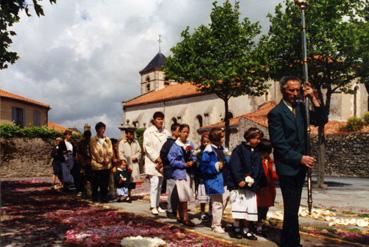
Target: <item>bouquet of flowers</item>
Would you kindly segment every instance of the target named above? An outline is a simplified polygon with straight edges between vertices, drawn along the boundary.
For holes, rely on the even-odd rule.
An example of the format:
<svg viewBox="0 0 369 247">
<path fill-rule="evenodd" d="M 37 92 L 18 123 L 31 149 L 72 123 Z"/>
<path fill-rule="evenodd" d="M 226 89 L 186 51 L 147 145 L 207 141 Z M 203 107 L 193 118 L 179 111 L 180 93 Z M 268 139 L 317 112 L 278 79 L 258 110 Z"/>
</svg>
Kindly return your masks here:
<svg viewBox="0 0 369 247">
<path fill-rule="evenodd" d="M 188 162 L 193 160 L 192 157 L 193 153 L 193 149 L 191 145 L 187 145 L 183 147 L 184 158 L 185 162 Z"/>
</svg>

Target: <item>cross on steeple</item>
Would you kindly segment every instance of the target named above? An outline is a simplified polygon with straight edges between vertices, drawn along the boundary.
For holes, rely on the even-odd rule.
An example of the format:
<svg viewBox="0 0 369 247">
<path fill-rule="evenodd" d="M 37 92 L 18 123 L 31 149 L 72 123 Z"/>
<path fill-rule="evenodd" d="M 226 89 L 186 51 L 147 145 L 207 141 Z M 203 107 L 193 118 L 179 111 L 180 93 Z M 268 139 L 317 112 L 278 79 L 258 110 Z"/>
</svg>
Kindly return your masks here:
<svg viewBox="0 0 369 247">
<path fill-rule="evenodd" d="M 161 47 L 162 39 L 162 35 L 161 34 L 157 35 L 159 36 L 158 41 L 159 48 L 159 52 L 161 52 Z"/>
</svg>

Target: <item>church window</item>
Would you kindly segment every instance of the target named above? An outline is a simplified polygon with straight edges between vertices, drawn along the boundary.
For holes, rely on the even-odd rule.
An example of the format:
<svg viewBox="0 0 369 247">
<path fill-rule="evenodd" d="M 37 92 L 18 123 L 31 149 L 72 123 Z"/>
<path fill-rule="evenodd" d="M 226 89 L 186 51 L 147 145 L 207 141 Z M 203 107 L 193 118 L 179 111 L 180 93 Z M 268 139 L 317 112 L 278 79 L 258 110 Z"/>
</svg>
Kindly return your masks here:
<svg viewBox="0 0 369 247">
<path fill-rule="evenodd" d="M 150 84 L 149 82 L 146 86 L 147 92 L 149 92 L 151 90 L 150 85 Z"/>
<path fill-rule="evenodd" d="M 197 115 L 196 120 L 197 118 L 198 126 L 201 127 L 203 126 L 203 119 L 201 115 Z"/>
<path fill-rule="evenodd" d="M 150 77 L 148 75 L 146 78 L 147 83 L 148 82 L 150 82 Z"/>
</svg>

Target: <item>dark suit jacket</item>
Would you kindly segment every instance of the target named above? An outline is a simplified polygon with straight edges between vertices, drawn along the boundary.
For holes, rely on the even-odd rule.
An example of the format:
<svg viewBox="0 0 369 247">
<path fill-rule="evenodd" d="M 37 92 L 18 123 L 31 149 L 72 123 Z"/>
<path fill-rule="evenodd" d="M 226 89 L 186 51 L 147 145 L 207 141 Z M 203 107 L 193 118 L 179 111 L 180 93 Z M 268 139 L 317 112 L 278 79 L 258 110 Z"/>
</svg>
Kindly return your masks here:
<svg viewBox="0 0 369 247">
<path fill-rule="evenodd" d="M 171 148 L 175 141 L 176 140 L 171 137 L 168 137 L 167 141 L 164 143 L 161 149 L 160 153 L 160 157 L 163 163 L 163 167 L 164 171 L 163 173 L 165 178 L 168 179 L 172 179 L 173 173 L 173 168 L 170 163 L 168 159 L 168 154 Z"/>
<path fill-rule="evenodd" d="M 296 117 L 282 100 L 279 104 L 270 111 L 268 115 L 268 124 L 270 137 L 274 150 L 274 156 L 277 172 L 279 175 L 292 176 L 296 175 L 301 169 L 306 169 L 306 167 L 300 164 L 301 157 L 306 154 L 306 148 L 307 126 L 306 121 L 305 106 L 302 102 L 298 102 L 296 106 Z M 316 108 L 310 112 L 310 121 L 312 125 L 321 126 L 327 122 L 327 118 L 322 107 Z"/>
</svg>

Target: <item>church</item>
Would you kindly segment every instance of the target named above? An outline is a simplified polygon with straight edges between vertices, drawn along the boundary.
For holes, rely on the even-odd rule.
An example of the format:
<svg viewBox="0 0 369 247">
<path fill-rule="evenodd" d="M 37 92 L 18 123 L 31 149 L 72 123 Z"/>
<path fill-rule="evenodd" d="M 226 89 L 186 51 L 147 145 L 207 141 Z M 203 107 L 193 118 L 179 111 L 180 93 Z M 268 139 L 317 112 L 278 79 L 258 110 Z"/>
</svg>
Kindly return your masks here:
<svg viewBox="0 0 369 247">
<path fill-rule="evenodd" d="M 190 83 L 178 83 L 166 77 L 163 68 L 165 64 L 166 56 L 159 51 L 149 63 L 139 72 L 140 78 L 141 91 L 138 96 L 122 102 L 123 111 L 122 126 L 127 123 L 138 128 L 145 128 L 149 126 L 154 112 L 161 111 L 165 114 L 165 125 L 168 129 L 173 122 L 186 123 L 191 127 L 190 140 L 197 144 L 200 138 L 199 133 L 211 126 L 219 125 L 224 119 L 224 102 L 214 94 L 205 94 L 197 90 L 197 88 Z M 259 111 L 265 114 L 261 116 L 266 118 L 265 110 L 259 110 L 264 106 L 273 102 L 279 102 L 282 96 L 281 95 L 278 82 L 272 80 L 267 82 L 270 86 L 265 94 L 257 97 L 244 95 L 230 99 L 229 104 L 231 123 L 238 123 L 243 116 L 254 116 Z M 355 95 L 342 93 L 335 94 L 332 98 L 332 103 L 330 115 L 330 120 L 341 121 L 345 121 L 350 117 L 355 115 L 362 116 L 368 109 L 368 94 L 363 84 L 354 85 L 357 89 Z M 260 123 L 251 119 L 257 127 Z M 260 122 L 264 123 L 261 127 L 265 127 L 265 122 L 262 118 Z"/>
</svg>

